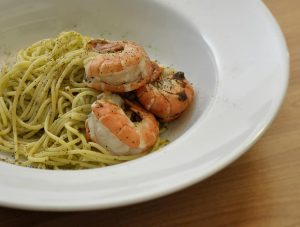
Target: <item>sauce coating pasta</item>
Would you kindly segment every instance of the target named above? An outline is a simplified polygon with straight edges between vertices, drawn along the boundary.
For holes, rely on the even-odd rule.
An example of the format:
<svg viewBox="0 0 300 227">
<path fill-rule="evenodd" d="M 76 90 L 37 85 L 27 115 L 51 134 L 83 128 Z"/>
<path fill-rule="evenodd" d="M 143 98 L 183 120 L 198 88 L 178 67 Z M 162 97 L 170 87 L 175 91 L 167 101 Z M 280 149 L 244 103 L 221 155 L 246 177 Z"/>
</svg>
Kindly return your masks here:
<svg viewBox="0 0 300 227">
<path fill-rule="evenodd" d="M 14 163 L 19 165 L 47 169 L 78 169 L 100 167 L 119 163 L 137 158 L 145 154 L 123 156 L 111 154 L 98 144 L 87 141 L 84 135 L 86 118 L 91 111 L 91 105 L 96 99 L 99 92 L 86 86 L 84 79 L 84 60 L 90 56 L 86 48 L 87 43 L 92 39 L 75 32 L 62 32 L 57 38 L 42 40 L 18 52 L 16 63 L 11 67 L 3 66 L 0 75 L 0 153 L 12 154 Z M 155 150 L 167 143 L 167 140 L 159 139 L 152 150 Z"/>
</svg>

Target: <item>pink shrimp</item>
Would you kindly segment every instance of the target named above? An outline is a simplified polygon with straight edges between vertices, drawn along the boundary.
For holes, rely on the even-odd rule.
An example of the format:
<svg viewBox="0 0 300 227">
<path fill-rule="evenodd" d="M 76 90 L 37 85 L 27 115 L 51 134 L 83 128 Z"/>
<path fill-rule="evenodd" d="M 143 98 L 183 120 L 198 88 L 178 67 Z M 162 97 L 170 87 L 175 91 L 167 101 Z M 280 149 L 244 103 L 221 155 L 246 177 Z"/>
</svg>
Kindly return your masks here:
<svg viewBox="0 0 300 227">
<path fill-rule="evenodd" d="M 149 151 L 153 147 L 157 140 L 159 135 L 159 126 L 157 121 L 153 115 L 145 110 L 141 107 L 127 100 L 123 100 L 118 94 L 102 93 L 99 97 L 92 105 L 92 111 L 86 122 L 86 138 L 93 141 L 104 147 L 113 154 L 118 155 L 131 155 Z"/>
<path fill-rule="evenodd" d="M 92 58 L 88 58 L 85 62 L 85 68 L 87 83 L 88 86 L 101 91 L 122 92 L 126 92 L 138 89 L 151 81 L 156 79 L 160 74 L 160 69 L 155 62 L 151 62 L 147 54 L 142 47 L 133 42 L 125 41 L 91 40 L 87 46 L 88 50 L 96 53 Z"/>
<path fill-rule="evenodd" d="M 183 72 L 176 72 L 172 70 L 168 69 L 164 69 L 164 71 L 160 77 L 157 80 L 142 87 L 137 90 L 137 96 L 140 102 L 146 109 L 154 114 L 159 117 L 161 121 L 165 122 L 169 122 L 174 120 L 180 116 L 187 108 L 193 100 L 194 93 L 193 89 L 191 85 L 186 79 Z"/>
</svg>

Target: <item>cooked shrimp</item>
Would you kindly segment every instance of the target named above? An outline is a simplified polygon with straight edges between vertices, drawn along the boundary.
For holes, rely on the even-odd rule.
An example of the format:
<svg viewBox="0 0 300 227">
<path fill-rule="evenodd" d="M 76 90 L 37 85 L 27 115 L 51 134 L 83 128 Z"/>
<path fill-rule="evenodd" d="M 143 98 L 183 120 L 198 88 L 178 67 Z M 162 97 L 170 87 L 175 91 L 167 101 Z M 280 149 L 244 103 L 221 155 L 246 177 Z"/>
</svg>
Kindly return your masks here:
<svg viewBox="0 0 300 227">
<path fill-rule="evenodd" d="M 137 154 L 148 151 L 153 147 L 157 140 L 159 135 L 159 126 L 157 121 L 153 115 L 145 110 L 141 107 L 127 100 L 123 100 L 118 94 L 102 93 L 92 105 L 92 111 L 86 122 L 86 137 L 91 140 L 101 145 L 114 155 L 130 155 Z"/>
<path fill-rule="evenodd" d="M 150 61 L 149 57 L 142 47 L 133 42 L 127 41 L 92 40 L 88 44 L 88 50 L 93 53 L 91 58 L 88 58 L 85 62 L 85 68 L 87 83 L 88 86 L 101 91 L 122 92 L 126 92 L 134 90 L 157 78 L 160 74 L 160 69 L 156 63 Z"/>
<path fill-rule="evenodd" d="M 188 107 L 192 101 L 194 94 L 193 89 L 191 85 L 186 79 L 183 72 L 176 72 L 173 70 L 168 69 L 164 69 L 164 71 L 160 77 L 156 81 L 152 82 L 137 90 L 137 96 L 141 104 L 148 110 L 157 116 L 161 121 L 165 122 L 169 122 L 179 117 Z"/>
</svg>

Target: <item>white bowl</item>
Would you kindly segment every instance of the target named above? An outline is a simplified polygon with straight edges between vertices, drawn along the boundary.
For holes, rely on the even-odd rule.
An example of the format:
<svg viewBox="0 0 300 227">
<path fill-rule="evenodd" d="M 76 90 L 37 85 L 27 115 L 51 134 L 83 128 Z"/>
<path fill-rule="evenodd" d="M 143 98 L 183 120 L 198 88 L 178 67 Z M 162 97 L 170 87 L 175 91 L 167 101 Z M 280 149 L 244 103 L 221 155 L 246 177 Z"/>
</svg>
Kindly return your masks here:
<svg viewBox="0 0 300 227">
<path fill-rule="evenodd" d="M 161 150 L 139 159 L 122 164 L 103 168 L 77 171 L 58 171 L 31 169 L 0 162 L 0 204 L 4 206 L 41 210 L 82 210 L 113 207 L 136 203 L 165 195 L 193 184 L 209 176 L 226 166 L 246 151 L 257 139 L 271 122 L 278 110 L 282 101 L 287 87 L 289 68 L 287 48 L 280 30 L 274 19 L 261 2 L 256 0 L 251 1 L 229 0 L 225 1 L 213 0 L 133 0 L 121 1 L 99 0 L 64 0 L 39 1 L 35 0 L 20 1 L 14 0 L 1 0 L 0 5 L 1 12 L 0 21 L 0 64 L 13 57 L 17 50 L 43 38 L 53 37 L 62 31 L 74 30 L 86 35 L 111 39 L 130 39 L 142 44 L 153 58 L 165 65 L 171 65 L 177 69 L 185 72 L 188 79 L 192 82 L 196 92 L 195 100 L 192 106 L 181 118 L 171 125 L 167 136 L 173 142 Z"/>
</svg>

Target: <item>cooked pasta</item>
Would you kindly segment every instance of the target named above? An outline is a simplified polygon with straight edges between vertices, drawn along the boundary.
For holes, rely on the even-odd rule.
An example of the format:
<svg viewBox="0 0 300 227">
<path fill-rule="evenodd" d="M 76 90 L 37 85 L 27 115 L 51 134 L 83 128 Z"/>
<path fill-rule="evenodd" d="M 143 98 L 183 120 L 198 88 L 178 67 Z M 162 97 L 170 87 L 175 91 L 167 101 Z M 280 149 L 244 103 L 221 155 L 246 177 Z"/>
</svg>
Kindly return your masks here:
<svg viewBox="0 0 300 227">
<path fill-rule="evenodd" d="M 0 151 L 13 155 L 13 162 L 19 165 L 47 169 L 76 169 L 100 167 L 119 163 L 137 158 L 143 155 L 119 156 L 111 154 L 98 144 L 87 141 L 84 135 L 85 131 L 85 121 L 91 110 L 91 105 L 99 94 L 96 90 L 87 87 L 83 81 L 84 77 L 84 70 L 83 61 L 90 55 L 85 48 L 90 39 L 75 32 L 64 32 L 54 39 L 46 39 L 38 42 L 19 52 L 15 63 L 12 67 L 4 66 L 0 74 Z M 158 139 L 153 151 L 165 144 L 166 140 Z"/>
</svg>

